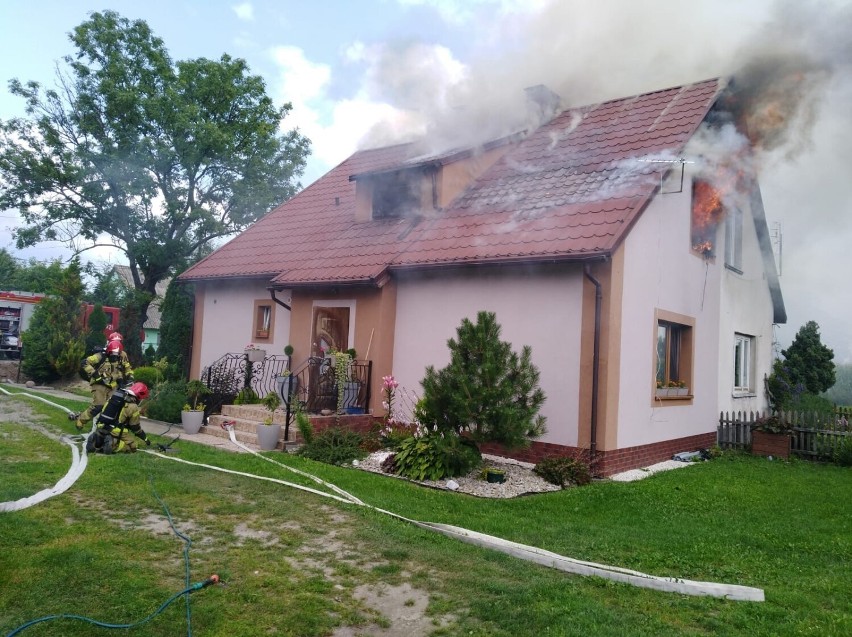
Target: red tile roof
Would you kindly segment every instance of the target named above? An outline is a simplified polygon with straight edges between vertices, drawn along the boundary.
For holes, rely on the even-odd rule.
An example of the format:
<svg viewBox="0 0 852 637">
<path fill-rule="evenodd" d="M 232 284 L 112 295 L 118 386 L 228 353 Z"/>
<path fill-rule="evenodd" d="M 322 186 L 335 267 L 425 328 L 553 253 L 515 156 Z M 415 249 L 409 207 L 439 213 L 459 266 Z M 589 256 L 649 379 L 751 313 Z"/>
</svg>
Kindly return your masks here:
<svg viewBox="0 0 852 637">
<path fill-rule="evenodd" d="M 518 142 L 443 212 L 417 220 L 355 221 L 355 175 L 379 172 L 423 160 L 416 145 L 402 145 L 358 152 L 179 277 L 184 280 L 263 277 L 282 285 L 337 283 L 374 283 L 389 269 L 467 263 L 589 258 L 613 251 L 659 185 L 660 164 L 640 161 L 647 158 L 677 158 L 711 107 L 721 87 L 716 79 L 565 111 Z M 431 157 L 428 161 L 439 161 L 448 154 Z"/>
</svg>

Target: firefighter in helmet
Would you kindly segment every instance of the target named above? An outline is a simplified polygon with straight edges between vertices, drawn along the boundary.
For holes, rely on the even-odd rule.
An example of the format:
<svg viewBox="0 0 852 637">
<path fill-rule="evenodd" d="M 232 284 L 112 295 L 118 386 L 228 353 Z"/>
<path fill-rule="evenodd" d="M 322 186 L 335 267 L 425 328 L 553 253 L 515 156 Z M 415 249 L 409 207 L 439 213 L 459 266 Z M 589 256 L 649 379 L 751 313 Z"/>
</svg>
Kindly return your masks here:
<svg viewBox="0 0 852 637">
<path fill-rule="evenodd" d="M 97 352 L 87 357 L 83 365 L 83 370 L 88 377 L 93 398 L 90 406 L 76 417 L 76 428 L 81 431 L 89 421 L 101 411 L 113 391 L 126 384 L 133 382 L 133 370 L 120 340 L 114 339 L 109 342 L 103 352 Z"/>
<path fill-rule="evenodd" d="M 137 451 L 136 436 L 148 446 L 152 443 L 140 425 L 141 417 L 139 403 L 149 397 L 148 387 L 143 382 L 135 382 L 129 388 L 114 390 L 109 400 L 97 417 L 97 429 L 88 437 L 86 449 L 90 453 L 131 453 Z"/>
</svg>

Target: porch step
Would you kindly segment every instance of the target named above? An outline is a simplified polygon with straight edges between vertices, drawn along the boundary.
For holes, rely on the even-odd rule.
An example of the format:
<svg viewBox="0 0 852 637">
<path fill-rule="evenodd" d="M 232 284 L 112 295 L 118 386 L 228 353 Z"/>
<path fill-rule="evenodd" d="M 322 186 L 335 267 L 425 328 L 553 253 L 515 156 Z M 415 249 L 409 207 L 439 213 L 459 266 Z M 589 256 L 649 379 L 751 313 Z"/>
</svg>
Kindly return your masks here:
<svg viewBox="0 0 852 637">
<path fill-rule="evenodd" d="M 252 445 L 256 447 L 258 443 L 257 438 L 256 427 L 263 419 L 257 419 L 252 413 L 236 415 L 227 413 L 230 406 L 223 406 L 223 414 L 209 415 L 208 424 L 201 430 L 206 434 L 230 440 L 229 432 L 222 427 L 224 422 L 230 423 L 234 430 L 235 437 L 239 442 Z M 283 423 L 278 423 L 282 425 L 281 434 L 276 450 L 288 450 L 301 444 L 301 439 L 292 422 L 289 433 L 289 439 L 285 444 Z"/>
</svg>

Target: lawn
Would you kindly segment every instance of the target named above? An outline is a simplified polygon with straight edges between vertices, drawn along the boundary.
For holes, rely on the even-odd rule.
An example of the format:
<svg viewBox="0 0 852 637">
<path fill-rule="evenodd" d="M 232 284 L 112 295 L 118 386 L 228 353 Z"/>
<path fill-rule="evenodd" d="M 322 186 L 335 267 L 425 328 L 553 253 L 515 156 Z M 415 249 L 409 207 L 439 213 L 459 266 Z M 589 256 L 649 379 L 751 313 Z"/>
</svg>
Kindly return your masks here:
<svg viewBox="0 0 852 637">
<path fill-rule="evenodd" d="M 277 484 L 170 461 L 148 454 L 91 457 L 84 475 L 66 492 L 28 509 L 0 515 L 0 634 L 7 635 L 27 622 L 53 614 L 77 614 L 110 623 L 132 623 L 147 617 L 186 585 L 185 542 L 169 523 L 189 540 L 190 584 L 217 572 L 225 583 L 192 593 L 189 606 L 180 598 L 131 634 L 159 636 L 189 634 L 209 636 L 432 635 L 500 636 L 537 635 L 852 635 L 852 469 L 795 460 L 788 463 L 736 454 L 632 483 L 597 482 L 587 487 L 507 500 L 489 500 L 421 487 L 401 480 L 271 452 L 272 459 L 323 477 L 371 504 L 412 519 L 453 524 L 577 558 L 667 576 L 764 588 L 766 602 L 740 602 L 651 591 L 596 578 L 570 575 L 455 541 L 376 512 Z M 0 502 L 21 498 L 56 482 L 70 466 L 70 448 L 34 430 L 34 421 L 47 430 L 72 433 L 73 427 L 57 409 L 25 399 L 0 396 Z M 315 483 L 253 456 L 220 451 L 180 439 L 175 457 L 316 487 Z M 108 632 L 79 620 L 59 619 L 28 627 L 22 635 L 94 635 Z M 405 631 L 394 613 L 422 616 L 424 620 Z"/>
</svg>

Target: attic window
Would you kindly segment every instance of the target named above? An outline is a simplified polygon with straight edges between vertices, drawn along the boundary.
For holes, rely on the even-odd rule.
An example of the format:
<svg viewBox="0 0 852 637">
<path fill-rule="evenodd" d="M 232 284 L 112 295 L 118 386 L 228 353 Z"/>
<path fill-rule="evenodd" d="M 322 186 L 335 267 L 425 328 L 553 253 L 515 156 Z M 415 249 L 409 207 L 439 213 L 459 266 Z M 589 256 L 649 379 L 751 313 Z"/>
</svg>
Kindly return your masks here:
<svg viewBox="0 0 852 637">
<path fill-rule="evenodd" d="M 420 210 L 420 176 L 406 171 L 400 171 L 376 177 L 373 184 L 372 215 L 373 219 L 395 219 L 413 216 Z"/>
<path fill-rule="evenodd" d="M 691 225 L 691 244 L 692 250 L 705 258 L 713 258 L 716 254 L 716 238 L 717 228 L 725 213 L 721 193 L 710 182 L 702 180 L 694 180 L 693 186 Z"/>
</svg>

